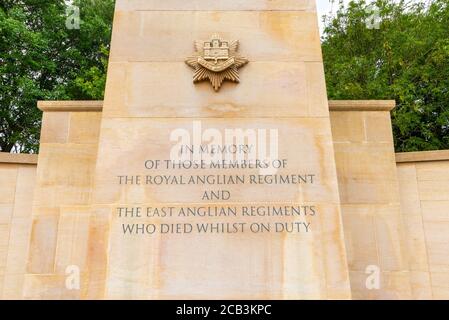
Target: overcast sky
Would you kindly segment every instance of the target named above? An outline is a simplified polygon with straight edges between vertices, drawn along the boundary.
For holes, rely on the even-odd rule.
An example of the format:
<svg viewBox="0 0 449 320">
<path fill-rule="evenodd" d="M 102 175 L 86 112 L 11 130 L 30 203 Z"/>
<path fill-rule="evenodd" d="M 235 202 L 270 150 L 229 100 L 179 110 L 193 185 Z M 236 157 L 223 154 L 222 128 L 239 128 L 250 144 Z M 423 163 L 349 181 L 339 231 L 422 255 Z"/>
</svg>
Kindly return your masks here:
<svg viewBox="0 0 449 320">
<path fill-rule="evenodd" d="M 335 12 L 338 8 L 339 4 L 339 0 L 335 0 L 333 6 L 331 0 L 317 0 L 316 3 L 317 3 L 317 7 L 318 17 L 320 25 L 320 31 L 322 34 L 323 30 L 322 16 L 330 12 L 331 11 Z M 346 5 L 351 0 L 343 0 L 344 4 Z"/>
<path fill-rule="evenodd" d="M 333 5 L 331 0 L 316 0 L 318 16 L 320 27 L 320 31 L 322 35 L 322 33 L 324 28 L 322 20 L 322 16 L 329 13 L 330 11 L 335 12 L 338 8 L 339 4 L 339 0 L 334 0 L 334 4 Z M 351 0 L 343 0 L 344 5 L 346 6 L 350 1 Z M 410 0 L 410 2 L 422 2 L 422 0 Z M 369 3 L 375 1 L 373 0 L 366 0 L 366 3 Z M 395 0 L 396 2 L 399 0 Z"/>
</svg>

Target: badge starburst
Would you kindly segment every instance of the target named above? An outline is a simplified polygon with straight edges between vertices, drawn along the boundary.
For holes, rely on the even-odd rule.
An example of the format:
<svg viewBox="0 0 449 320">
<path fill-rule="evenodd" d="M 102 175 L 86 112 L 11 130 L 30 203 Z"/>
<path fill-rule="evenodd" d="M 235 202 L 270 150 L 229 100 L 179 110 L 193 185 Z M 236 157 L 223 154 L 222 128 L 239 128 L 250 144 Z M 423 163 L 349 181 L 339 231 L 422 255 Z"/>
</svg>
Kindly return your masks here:
<svg viewBox="0 0 449 320">
<path fill-rule="evenodd" d="M 225 80 L 227 80 L 238 83 L 240 82 L 239 71 L 237 70 L 249 62 L 246 58 L 238 54 L 239 40 L 227 41 L 223 40 L 219 35 L 213 35 L 209 41 L 195 41 L 195 54 L 188 58 L 185 62 L 190 66 L 195 69 L 193 81 L 195 83 L 205 80 L 209 80 L 215 91 L 219 91 L 222 84 Z"/>
</svg>

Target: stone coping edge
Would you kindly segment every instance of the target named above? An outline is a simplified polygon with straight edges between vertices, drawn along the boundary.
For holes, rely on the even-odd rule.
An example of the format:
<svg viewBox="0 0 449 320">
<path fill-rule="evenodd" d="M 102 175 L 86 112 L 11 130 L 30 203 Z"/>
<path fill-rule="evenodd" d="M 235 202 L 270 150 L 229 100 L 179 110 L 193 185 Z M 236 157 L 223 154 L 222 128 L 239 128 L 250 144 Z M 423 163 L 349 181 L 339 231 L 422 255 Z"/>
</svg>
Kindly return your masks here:
<svg viewBox="0 0 449 320">
<path fill-rule="evenodd" d="M 440 150 L 436 151 L 432 151 L 412 152 L 396 153 L 396 162 L 399 163 L 420 162 L 441 161 L 449 161 L 449 150 Z"/>
<path fill-rule="evenodd" d="M 36 154 L 16 154 L 10 153 L 0 152 L 0 163 L 19 164 L 33 164 L 31 165 L 37 164 L 38 160 L 38 155 Z"/>
<path fill-rule="evenodd" d="M 103 101 L 89 101 L 38 101 L 37 105 L 40 110 L 46 112 L 101 112 L 103 108 Z"/>
<path fill-rule="evenodd" d="M 390 111 L 394 109 L 396 105 L 395 100 L 329 100 L 329 110 L 332 111 Z"/>
<path fill-rule="evenodd" d="M 395 108 L 396 104 L 394 100 L 329 100 L 329 107 L 330 111 L 390 111 Z M 38 107 L 41 111 L 48 112 L 101 112 L 103 107 L 103 101 L 38 101 Z"/>
</svg>

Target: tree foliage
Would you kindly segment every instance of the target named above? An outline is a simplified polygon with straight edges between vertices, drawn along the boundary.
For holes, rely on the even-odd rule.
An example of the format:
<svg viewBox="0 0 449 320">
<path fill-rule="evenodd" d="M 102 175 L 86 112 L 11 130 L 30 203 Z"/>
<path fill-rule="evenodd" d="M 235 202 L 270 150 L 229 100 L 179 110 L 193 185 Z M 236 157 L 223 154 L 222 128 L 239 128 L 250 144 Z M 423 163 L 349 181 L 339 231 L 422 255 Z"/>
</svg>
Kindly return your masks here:
<svg viewBox="0 0 449 320">
<path fill-rule="evenodd" d="M 336 13 L 325 17 L 325 30 L 322 43 L 329 99 L 395 99 L 398 105 L 393 112 L 393 123 L 396 151 L 409 151 L 443 149 L 449 149 L 449 0 L 422 1 L 403 1 L 381 0 L 375 2 L 379 10 L 380 21 L 379 29 L 368 29 L 366 23 L 372 14 L 364 1 L 352 1 L 345 8 L 341 3 Z"/>
<path fill-rule="evenodd" d="M 67 15 L 71 15 L 64 0 L 0 0 L 0 151 L 9 152 L 15 148 L 22 152 L 36 152 L 38 147 L 41 114 L 36 106 L 38 100 L 56 100 L 101 99 L 103 95 L 107 54 L 109 46 L 114 4 L 114 0 L 81 0 L 72 2 L 80 8 L 80 29 L 69 29 L 66 25 Z"/>
<path fill-rule="evenodd" d="M 329 99 L 395 99 L 398 105 L 393 112 L 393 126 L 396 150 L 403 151 L 449 149 L 449 0 L 376 0 L 381 22 L 378 29 L 367 28 L 367 21 L 372 13 L 364 0 L 350 2 L 346 7 L 341 2 L 337 11 L 325 17 L 325 30 L 322 42 Z M 0 151 L 7 152 L 17 148 L 22 152 L 32 152 L 38 149 L 41 113 L 36 107 L 37 100 L 78 100 L 103 98 L 113 12 L 114 0 L 74 0 L 74 4 L 80 7 L 81 22 L 79 31 L 66 28 L 66 5 L 63 0 L 0 0 Z"/>
</svg>

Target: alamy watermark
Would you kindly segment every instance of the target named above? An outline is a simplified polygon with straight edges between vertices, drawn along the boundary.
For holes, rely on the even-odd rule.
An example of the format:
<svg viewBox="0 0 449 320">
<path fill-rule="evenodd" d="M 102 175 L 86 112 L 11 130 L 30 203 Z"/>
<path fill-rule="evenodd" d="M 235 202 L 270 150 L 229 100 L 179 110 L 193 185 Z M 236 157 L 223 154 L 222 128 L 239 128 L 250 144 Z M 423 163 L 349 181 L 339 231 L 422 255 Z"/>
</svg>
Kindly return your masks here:
<svg viewBox="0 0 449 320">
<path fill-rule="evenodd" d="M 79 266 L 75 265 L 68 265 L 65 271 L 66 277 L 65 286 L 67 290 L 80 290 L 80 270 Z"/>
<path fill-rule="evenodd" d="M 374 4 L 371 4 L 366 8 L 366 12 L 369 16 L 365 19 L 365 24 L 368 29 L 380 29 L 380 27 L 382 20 L 380 14 L 380 10 L 378 6 Z"/>
<path fill-rule="evenodd" d="M 80 10 L 79 6 L 73 4 L 71 0 L 66 0 L 65 2 L 66 6 L 66 10 L 65 14 L 66 18 L 65 24 L 67 29 L 72 30 L 79 30 L 80 28 L 81 23 L 80 14 Z"/>
<path fill-rule="evenodd" d="M 235 128 L 226 128 L 223 130 L 216 128 L 204 128 L 202 121 L 192 121 L 192 129 L 178 128 L 170 132 L 170 141 L 175 143 L 170 152 L 170 159 L 173 163 L 192 162 L 201 162 L 208 165 L 219 162 L 234 163 L 240 163 L 245 162 L 251 164 L 261 164 L 258 167 L 261 175 L 268 175 L 275 174 L 282 165 L 277 163 L 279 155 L 279 134 L 277 129 Z"/>
<path fill-rule="evenodd" d="M 368 265 L 365 270 L 365 274 L 367 274 L 368 275 L 365 282 L 365 285 L 368 290 L 379 290 L 380 288 L 380 276 L 381 274 L 379 266 L 375 265 Z"/>
</svg>

